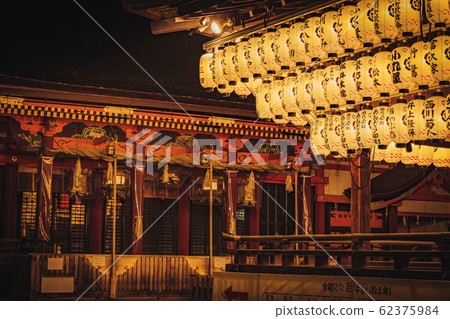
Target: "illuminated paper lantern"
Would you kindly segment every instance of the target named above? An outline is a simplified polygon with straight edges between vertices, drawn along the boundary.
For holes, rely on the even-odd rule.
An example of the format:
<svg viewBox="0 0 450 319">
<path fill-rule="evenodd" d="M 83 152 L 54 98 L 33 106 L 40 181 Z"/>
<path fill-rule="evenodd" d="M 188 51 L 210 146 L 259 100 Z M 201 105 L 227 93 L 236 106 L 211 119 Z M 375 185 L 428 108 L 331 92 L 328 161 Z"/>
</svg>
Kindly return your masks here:
<svg viewBox="0 0 450 319">
<path fill-rule="evenodd" d="M 400 162 L 402 154 L 402 148 L 397 148 L 394 142 L 391 142 L 387 147 L 385 153 L 385 159 L 384 157 L 385 162 L 389 163 L 390 164 L 395 164 L 399 162 Z"/>
<path fill-rule="evenodd" d="M 347 4 L 343 6 L 338 10 L 337 26 L 339 39 L 339 44 L 348 52 L 352 52 L 363 47 L 363 43 L 357 38 L 356 30 L 353 25 L 356 19 L 358 18 L 357 13 L 357 8 L 355 5 Z"/>
<path fill-rule="evenodd" d="M 322 114 L 319 114 L 316 119 L 312 122 L 310 132 L 310 137 L 313 142 L 312 144 L 311 142 L 311 149 L 312 149 L 314 153 L 318 153 L 323 156 L 325 156 L 329 154 L 329 150 L 327 148 L 325 144 L 325 126 L 326 116 Z"/>
<path fill-rule="evenodd" d="M 411 47 L 411 52 L 410 61 L 412 78 L 421 90 L 427 89 L 431 86 L 437 84 L 437 82 L 433 75 L 431 67 L 431 60 L 430 43 L 426 43 L 422 41 L 416 41 Z"/>
<path fill-rule="evenodd" d="M 445 27 L 447 23 L 450 23 L 450 5 L 448 0 L 425 0 L 425 8 L 427 17 L 430 22 L 435 24 L 436 27 Z"/>
<path fill-rule="evenodd" d="M 240 79 L 234 87 L 233 86 L 234 91 L 239 97 L 239 98 L 243 100 L 247 98 L 252 92 L 250 89 L 250 88 L 247 83 L 249 82 L 242 82 Z"/>
<path fill-rule="evenodd" d="M 417 85 L 412 77 L 410 59 L 410 48 L 407 46 L 400 46 L 395 48 L 392 52 L 392 77 L 393 83 L 399 91 L 401 93 L 408 93 L 409 91 L 417 89 Z"/>
<path fill-rule="evenodd" d="M 329 103 L 331 109 L 337 109 L 341 106 L 344 106 L 346 101 L 341 95 L 340 88 L 340 65 L 331 65 L 325 68 L 324 77 L 324 93 L 328 103 Z"/>
<path fill-rule="evenodd" d="M 408 133 L 407 118 L 408 114 L 407 109 L 407 103 L 406 99 L 398 99 L 395 104 L 390 107 L 389 124 L 390 135 L 392 142 L 396 143 L 396 147 L 403 148 L 410 140 Z"/>
<path fill-rule="evenodd" d="M 248 42 L 248 38 L 243 38 L 236 44 L 235 51 L 235 65 L 237 76 L 244 82 L 249 81 L 247 80 L 253 76 L 253 75 L 249 70 L 247 58 L 246 59 L 248 49 L 247 48 Z"/>
<path fill-rule="evenodd" d="M 295 91 L 295 83 L 297 79 L 297 74 L 295 73 L 290 73 L 284 78 L 283 83 L 283 88 L 282 103 L 284 108 L 289 114 L 289 116 L 295 116 L 292 114 L 295 114 L 300 111 L 300 109 L 297 104 L 296 100 Z"/>
<path fill-rule="evenodd" d="M 256 97 L 256 95 L 258 88 L 262 83 L 262 79 L 261 76 L 257 76 L 259 75 L 252 77 L 249 78 L 249 82 L 247 82 L 247 86 L 248 86 L 252 94 L 252 95 Z"/>
<path fill-rule="evenodd" d="M 416 33 L 420 32 L 420 28 L 421 0 L 395 0 L 395 17 L 396 25 L 397 29 L 401 32 L 403 36 L 411 36 Z"/>
<path fill-rule="evenodd" d="M 234 90 L 234 86 L 231 86 L 227 84 L 225 85 L 219 85 L 217 88 L 218 92 L 224 97 L 229 97 Z"/>
<path fill-rule="evenodd" d="M 324 52 L 321 45 L 320 28 L 320 16 L 313 16 L 305 20 L 304 28 L 305 38 L 304 36 L 305 47 L 305 51 L 308 56 L 313 60 L 319 60 Z"/>
<path fill-rule="evenodd" d="M 225 78 L 230 86 L 234 86 L 240 78 L 238 76 L 236 72 L 235 59 L 235 55 L 236 43 L 232 42 L 225 43 L 225 47 L 223 51 L 223 58 L 222 62 L 223 68 L 223 74 Z"/>
<path fill-rule="evenodd" d="M 316 111 L 324 110 L 330 106 L 326 98 L 324 88 L 324 76 L 325 70 L 320 68 L 315 70 L 311 74 L 310 85 L 311 83 L 311 99 L 315 107 Z"/>
<path fill-rule="evenodd" d="M 358 93 L 356 81 L 356 60 L 348 60 L 341 63 L 340 66 L 340 92 L 341 96 L 345 99 L 347 104 L 355 104 L 355 102 L 361 101 L 362 97 Z"/>
<path fill-rule="evenodd" d="M 373 138 L 372 126 L 373 120 L 373 110 L 369 107 L 365 107 L 357 113 L 356 120 L 356 139 L 357 143 L 360 148 L 370 149 L 376 145 Z"/>
<path fill-rule="evenodd" d="M 270 102 L 270 85 L 271 81 L 269 80 L 263 80 L 261 85 L 259 87 L 256 94 L 256 109 L 257 115 L 260 119 L 267 120 L 274 118 L 274 116 L 272 112 L 271 113 Z"/>
<path fill-rule="evenodd" d="M 358 149 L 358 144 L 356 140 L 356 121 L 357 111 L 349 111 L 342 115 L 341 120 L 341 141 L 343 146 L 349 154 L 355 153 L 356 149 Z"/>
<path fill-rule="evenodd" d="M 261 34 L 256 33 L 247 41 L 246 50 L 246 58 L 249 71 L 256 77 L 262 77 L 266 76 L 267 72 L 265 68 L 263 67 L 262 62 L 261 51 L 262 47 L 261 38 Z"/>
<path fill-rule="evenodd" d="M 425 116 L 426 126 L 428 137 L 438 142 L 438 141 L 446 138 L 450 134 L 449 117 L 449 109 L 447 109 L 447 104 L 442 92 L 435 92 L 434 95 L 426 100 L 425 109 Z"/>
<path fill-rule="evenodd" d="M 288 120 L 289 120 L 291 124 L 295 125 L 297 127 L 302 127 L 309 123 L 308 122 L 305 116 L 306 115 L 301 114 L 301 112 L 297 112 L 293 113 L 288 113 Z"/>
<path fill-rule="evenodd" d="M 268 74 L 275 74 L 281 70 L 280 65 L 276 62 L 275 47 L 274 49 L 275 44 L 276 30 L 271 28 L 266 30 L 268 31 L 262 35 L 261 40 L 261 59 L 263 68 L 266 69 Z"/>
<path fill-rule="evenodd" d="M 228 84 L 228 82 L 225 78 L 223 74 L 223 67 L 222 63 L 223 57 L 223 47 L 217 47 L 219 48 L 215 49 L 212 58 L 211 66 L 212 78 L 213 76 L 213 81 L 217 84 L 218 88 L 225 89 L 225 88 Z"/>
<path fill-rule="evenodd" d="M 401 162 L 407 166 L 411 166 L 418 163 L 419 159 L 419 151 L 420 147 L 418 145 L 411 143 L 411 147 L 406 146 L 406 147 L 402 149 Z"/>
<path fill-rule="evenodd" d="M 392 71 L 392 53 L 388 51 L 380 51 L 374 55 L 374 62 L 373 77 L 375 88 L 380 92 L 380 96 L 387 97 L 394 94 L 398 91 L 393 82 Z"/>
<path fill-rule="evenodd" d="M 356 72 L 355 74 L 357 90 L 358 94 L 361 95 L 363 101 L 370 101 L 375 98 L 379 97 L 379 93 L 375 86 L 373 76 L 374 63 L 374 59 L 371 55 L 367 55 L 361 57 L 357 59 L 356 66 Z"/>
<path fill-rule="evenodd" d="M 374 153 L 372 157 L 374 162 L 380 162 L 384 160 L 385 158 L 386 149 L 385 148 L 381 148 L 375 147 L 373 148 L 372 148 L 371 152 L 375 152 Z"/>
<path fill-rule="evenodd" d="M 276 32 L 275 40 L 274 44 L 276 61 L 280 66 L 281 70 L 285 70 L 294 69 L 297 64 L 292 60 L 290 56 L 289 41 L 290 25 L 286 24 L 282 24 Z"/>
<path fill-rule="evenodd" d="M 424 96 L 418 95 L 412 100 L 407 104 L 407 118 L 408 134 L 412 141 L 417 142 L 423 141 L 428 139 L 428 132 L 426 128 L 425 112 L 425 108 L 426 102 Z"/>
<path fill-rule="evenodd" d="M 303 114 L 308 114 L 314 109 L 314 105 L 311 98 L 311 74 L 309 70 L 307 70 L 298 75 L 298 79 L 295 85 L 295 93 L 297 104 L 300 108 Z"/>
<path fill-rule="evenodd" d="M 284 124 L 288 123 L 287 115 L 288 115 L 282 104 L 283 84 L 283 78 L 281 77 L 275 76 L 273 81 L 271 82 L 270 89 L 270 103 L 269 101 L 271 111 L 274 116 L 273 120 L 277 124 Z"/>
<path fill-rule="evenodd" d="M 432 164 L 434 156 L 434 147 L 424 145 L 420 145 L 419 148 L 418 162 L 416 163 L 420 166 L 428 166 Z"/>
<path fill-rule="evenodd" d="M 381 38 L 377 35 L 375 31 L 374 18 L 374 2 L 371 0 L 362 0 L 357 3 L 357 7 L 356 16 L 360 17 L 354 21 L 354 26 L 356 33 L 358 39 L 363 43 L 365 47 L 371 47 L 381 42 Z"/>
<path fill-rule="evenodd" d="M 394 39 L 399 35 L 399 31 L 396 26 L 395 11 L 395 0 L 377 0 L 374 5 L 374 22 L 376 34 L 382 39 L 382 42 L 389 42 Z"/>
<path fill-rule="evenodd" d="M 333 10 L 328 11 L 321 15 L 320 20 L 321 47 L 324 52 L 326 51 L 329 57 L 336 57 L 344 53 L 344 48 L 339 45 L 338 34 L 338 29 L 337 22 L 338 12 Z"/>
<path fill-rule="evenodd" d="M 373 108 L 373 123 L 372 130 L 374 142 L 381 148 L 385 148 L 391 141 L 390 137 L 389 124 L 389 103 L 385 102 L 380 102 L 380 106 Z"/>
<path fill-rule="evenodd" d="M 332 156 L 338 156 L 340 152 L 344 149 L 341 140 L 341 117 L 340 113 L 333 113 L 332 115 L 327 115 L 325 123 L 325 144 L 327 148 L 330 152 Z"/>
<path fill-rule="evenodd" d="M 432 162 L 435 167 L 450 167 L 450 150 L 449 148 L 437 147 L 434 152 Z"/>
<path fill-rule="evenodd" d="M 430 59 L 431 71 L 435 79 L 439 81 L 439 85 L 450 85 L 450 35 L 440 35 L 431 40 L 430 47 Z"/>
<path fill-rule="evenodd" d="M 311 63 L 311 58 L 306 54 L 305 43 L 304 22 L 300 19 L 299 19 L 291 25 L 289 35 L 289 42 L 290 56 L 293 61 L 296 62 L 296 66 L 303 66 L 307 65 Z"/>
<path fill-rule="evenodd" d="M 214 81 L 212 72 L 211 67 L 213 54 L 211 53 L 205 53 L 200 57 L 199 68 L 199 75 L 200 83 L 202 87 L 209 91 L 213 91 L 216 86 L 217 88 L 217 84 Z"/>
</svg>

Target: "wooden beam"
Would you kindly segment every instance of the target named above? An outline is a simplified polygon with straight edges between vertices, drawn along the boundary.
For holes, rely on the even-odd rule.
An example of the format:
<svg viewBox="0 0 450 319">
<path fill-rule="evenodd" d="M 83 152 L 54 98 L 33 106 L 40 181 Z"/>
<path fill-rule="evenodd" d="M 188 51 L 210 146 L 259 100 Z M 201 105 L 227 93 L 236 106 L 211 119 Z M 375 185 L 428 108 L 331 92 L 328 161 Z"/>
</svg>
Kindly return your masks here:
<svg viewBox="0 0 450 319">
<path fill-rule="evenodd" d="M 370 233 L 370 204 L 371 200 L 370 185 L 370 176 L 371 172 L 370 157 L 370 153 L 369 153 L 360 149 L 357 152 L 356 157 L 352 159 L 350 164 L 351 168 L 352 181 L 351 192 L 351 213 L 352 225 L 351 229 L 352 233 Z"/>
</svg>

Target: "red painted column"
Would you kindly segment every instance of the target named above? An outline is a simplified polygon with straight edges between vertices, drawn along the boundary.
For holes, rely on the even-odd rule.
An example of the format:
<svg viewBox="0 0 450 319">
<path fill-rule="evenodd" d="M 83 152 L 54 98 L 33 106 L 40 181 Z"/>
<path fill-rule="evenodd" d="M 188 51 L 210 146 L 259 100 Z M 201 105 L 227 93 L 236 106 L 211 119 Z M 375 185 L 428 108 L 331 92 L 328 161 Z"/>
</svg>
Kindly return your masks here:
<svg viewBox="0 0 450 319">
<path fill-rule="evenodd" d="M 2 228 L 3 238 L 6 239 L 17 239 L 17 229 L 18 197 L 18 164 L 12 163 L 7 163 L 6 166 L 5 182 L 4 193 L 3 218 Z"/>
<path fill-rule="evenodd" d="M 142 243 L 143 225 L 143 221 L 144 189 L 145 165 L 136 164 L 131 170 L 132 176 L 132 186 L 131 190 L 132 206 L 132 213 L 133 217 L 132 224 L 132 243 L 134 243 L 132 249 L 132 254 L 138 255 L 142 254 Z"/>
<path fill-rule="evenodd" d="M 102 253 L 102 236 L 103 214 L 104 197 L 103 196 L 103 179 L 102 172 L 103 171 L 99 170 L 93 174 L 95 187 L 94 192 L 94 198 L 91 202 L 90 209 L 89 238 L 89 253 L 96 254 Z"/>
<path fill-rule="evenodd" d="M 315 234 L 324 234 L 325 232 L 325 204 L 326 203 L 322 202 L 315 201 L 314 206 L 315 204 L 315 223 L 314 228 Z M 324 183 L 320 183 L 315 185 L 315 195 L 316 197 L 322 195 L 324 195 Z M 320 177 L 324 177 L 324 168 L 322 167 L 316 171 L 316 176 Z"/>
<path fill-rule="evenodd" d="M 190 202 L 189 191 L 186 191 L 189 186 L 188 180 L 180 189 L 180 194 L 183 194 L 185 191 L 184 195 L 179 198 L 178 205 L 178 236 L 177 251 L 178 255 L 189 255 L 189 240 L 190 218 Z"/>
<path fill-rule="evenodd" d="M 260 198 L 261 194 L 261 190 L 259 187 L 255 187 L 256 207 L 251 207 L 249 210 L 249 235 L 253 235 L 257 236 L 260 235 L 260 205 L 261 201 Z M 259 249 L 259 242 L 250 242 L 249 244 L 249 248 L 252 249 Z"/>
<path fill-rule="evenodd" d="M 235 235 L 236 233 L 236 224 L 237 202 L 237 171 L 228 170 L 224 173 L 226 173 L 226 178 L 225 213 L 226 221 L 224 229 L 225 232 Z M 227 249 L 235 249 L 235 242 L 226 241 L 225 245 Z"/>
</svg>

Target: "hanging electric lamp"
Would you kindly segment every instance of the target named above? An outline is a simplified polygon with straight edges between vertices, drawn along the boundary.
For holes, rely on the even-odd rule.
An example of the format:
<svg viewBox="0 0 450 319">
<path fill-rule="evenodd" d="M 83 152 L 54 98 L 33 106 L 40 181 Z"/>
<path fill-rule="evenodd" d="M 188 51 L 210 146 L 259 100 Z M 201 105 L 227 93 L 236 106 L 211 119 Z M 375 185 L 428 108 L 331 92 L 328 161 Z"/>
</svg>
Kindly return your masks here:
<svg viewBox="0 0 450 319">
<path fill-rule="evenodd" d="M 274 117 L 273 119 L 276 124 L 282 125 L 288 123 L 287 115 L 288 115 L 282 104 L 283 86 L 283 77 L 275 76 L 273 80 L 270 85 L 270 94 L 269 101 L 270 109 Z"/>
<path fill-rule="evenodd" d="M 290 117 L 295 116 L 296 112 L 300 112 L 300 108 L 298 106 L 296 101 L 295 90 L 295 83 L 297 78 L 297 74 L 292 72 L 288 73 L 287 77 L 284 78 L 282 86 L 283 86 L 283 94 L 281 98 L 283 106 L 286 111 Z"/>
<path fill-rule="evenodd" d="M 289 42 L 290 56 L 293 61 L 296 62 L 296 66 L 303 66 L 311 64 L 311 58 L 306 54 L 305 43 L 304 23 L 302 19 L 298 19 L 290 26 L 289 38 Z"/>
<path fill-rule="evenodd" d="M 305 51 L 308 56 L 314 61 L 320 61 L 321 56 L 324 52 L 321 45 L 320 18 L 318 14 L 313 13 L 309 18 L 305 20 L 304 29 L 304 33 Z"/>
<path fill-rule="evenodd" d="M 434 150 L 433 158 L 432 162 L 435 167 L 450 167 L 450 149 L 448 148 L 440 147 L 436 147 L 435 152 Z"/>
<path fill-rule="evenodd" d="M 325 145 L 330 152 L 331 156 L 339 156 L 339 153 L 344 149 L 341 140 L 341 116 L 340 112 L 336 111 L 326 117 L 325 126 L 325 131 L 324 129 L 325 135 L 324 139 L 325 141 Z"/>
<path fill-rule="evenodd" d="M 247 49 L 248 42 L 248 38 L 243 38 L 236 44 L 235 49 L 235 63 L 236 73 L 240 80 L 244 82 L 244 83 L 249 81 L 247 80 L 253 76 L 253 75 L 250 71 L 248 66 L 247 55 L 248 47 Z"/>
<path fill-rule="evenodd" d="M 369 53 L 364 54 L 356 60 L 356 71 L 355 75 L 358 94 L 361 95 L 363 101 L 370 101 L 378 97 L 379 93 L 375 86 L 373 77 L 374 63 L 374 57 Z"/>
<path fill-rule="evenodd" d="M 282 70 L 287 70 L 291 69 L 291 70 L 295 69 L 296 63 L 292 60 L 290 56 L 289 42 L 290 24 L 282 24 L 276 32 L 274 44 L 275 50 L 275 55 L 276 61 L 280 66 Z"/>
<path fill-rule="evenodd" d="M 329 150 L 327 148 L 325 144 L 325 127 L 326 115 L 322 114 L 318 114 L 316 119 L 312 122 L 310 132 L 310 137 L 313 142 L 312 144 L 311 142 L 311 149 L 312 149 L 314 153 L 318 153 L 323 156 L 327 156 L 329 154 Z"/>
<path fill-rule="evenodd" d="M 295 84 L 295 93 L 297 105 L 300 107 L 302 114 L 308 114 L 314 109 L 314 105 L 311 98 L 311 70 L 308 68 L 299 75 L 296 83 Z"/>
<path fill-rule="evenodd" d="M 386 162 L 390 164 L 395 164 L 399 162 L 400 162 L 402 154 L 402 148 L 397 148 L 394 142 L 390 142 L 387 147 L 385 153 L 385 159 L 384 157 L 385 162 Z"/>
<path fill-rule="evenodd" d="M 390 137 L 389 124 L 389 102 L 380 102 L 378 107 L 373 108 L 373 121 L 372 132 L 374 141 L 378 146 L 378 148 L 385 149 L 390 142 L 391 141 Z"/>
<path fill-rule="evenodd" d="M 253 74 L 254 77 L 262 77 L 266 76 L 267 72 L 265 68 L 264 68 L 262 64 L 261 49 L 262 49 L 261 36 L 259 33 L 254 33 L 247 42 L 246 49 L 247 49 L 245 54 L 249 71 Z"/>
<path fill-rule="evenodd" d="M 336 57 L 344 53 L 344 48 L 339 45 L 338 29 L 337 23 L 338 11 L 331 10 L 322 14 L 320 18 L 320 27 L 321 43 L 321 47 L 323 51 L 328 53 L 328 57 Z"/>
<path fill-rule="evenodd" d="M 376 34 L 380 37 L 382 42 L 390 42 L 394 39 L 399 35 L 399 31 L 396 25 L 395 12 L 395 0 L 377 0 L 374 5 L 374 23 Z"/>
<path fill-rule="evenodd" d="M 266 69 L 268 74 L 275 74 L 281 70 L 280 65 L 276 62 L 275 47 L 274 49 L 275 44 L 276 30 L 277 29 L 269 28 L 266 33 L 263 34 L 261 38 L 261 59 L 263 68 Z"/>
<path fill-rule="evenodd" d="M 395 48 L 392 52 L 392 77 L 393 83 L 400 93 L 408 93 L 413 90 L 417 89 L 417 84 L 414 82 L 411 71 L 410 56 L 410 47 L 407 46 L 405 42 L 400 46 Z"/>
<path fill-rule="evenodd" d="M 211 68 L 211 69 L 213 80 L 217 85 L 218 89 L 225 89 L 228 84 L 228 82 L 225 78 L 223 74 L 223 66 L 222 62 L 223 58 L 223 51 L 224 47 L 219 47 L 214 50 L 214 52 L 212 57 Z"/>
<path fill-rule="evenodd" d="M 356 119 L 357 113 L 355 109 L 349 109 L 346 113 L 342 115 L 341 120 L 341 141 L 343 146 L 349 154 L 354 154 L 358 148 L 358 144 L 356 138 Z"/>
<path fill-rule="evenodd" d="M 339 39 L 339 43 L 345 50 L 345 52 L 352 52 L 363 47 L 363 43 L 358 39 L 354 25 L 355 22 L 358 17 L 357 14 L 357 7 L 351 3 L 344 3 L 344 5 L 338 10 L 337 25 Z"/>
<path fill-rule="evenodd" d="M 373 112 L 372 108 L 369 104 L 365 104 L 367 105 L 362 106 L 360 111 L 357 113 L 356 120 L 356 140 L 359 147 L 365 149 L 370 149 L 376 146 L 373 137 L 372 127 L 373 119 Z"/>
<path fill-rule="evenodd" d="M 413 166 L 413 165 L 418 163 L 419 155 L 419 149 L 420 149 L 419 145 L 417 145 L 413 143 L 408 143 L 405 148 L 402 149 L 401 160 L 402 163 L 407 166 Z"/>
<path fill-rule="evenodd" d="M 440 35 L 431 40 L 430 47 L 430 61 L 431 71 L 435 79 L 439 81 L 439 85 L 450 85 L 450 35 Z M 450 15 L 450 11 L 448 14 Z"/>
<path fill-rule="evenodd" d="M 428 166 L 432 164 L 434 155 L 434 147 L 423 145 L 419 145 L 419 151 L 418 160 L 417 164 L 420 166 Z"/>
<path fill-rule="evenodd" d="M 242 82 L 240 79 L 232 89 L 233 88 L 235 93 L 236 93 L 241 100 L 245 100 L 252 92 L 249 86 L 248 87 L 248 82 Z"/>
<path fill-rule="evenodd" d="M 270 85 L 271 81 L 267 79 L 265 79 L 259 87 L 256 94 L 256 109 L 257 115 L 260 119 L 265 120 L 269 120 L 273 118 L 274 118 L 274 116 L 270 108 Z"/>
<path fill-rule="evenodd" d="M 421 16 L 421 0 L 395 0 L 395 16 L 396 26 L 398 30 L 402 33 L 402 36 L 412 36 L 420 31 Z"/>
<path fill-rule="evenodd" d="M 446 0 L 424 0 L 425 4 L 425 9 L 427 17 L 430 22 L 435 24 L 435 27 L 446 27 L 446 24 L 450 23 L 450 3 Z"/>
<path fill-rule="evenodd" d="M 377 35 L 375 31 L 374 18 L 374 2 L 371 0 L 362 0 L 357 3 L 357 7 L 356 16 L 358 17 L 354 22 L 354 26 L 356 33 L 357 38 L 363 43 L 364 47 L 372 47 L 376 44 L 381 43 L 381 38 Z"/>
<path fill-rule="evenodd" d="M 207 90 L 208 92 L 212 92 L 217 85 L 214 81 L 212 72 L 211 67 L 213 54 L 211 53 L 205 53 L 200 57 L 199 68 L 199 77 L 201 86 Z"/>
<path fill-rule="evenodd" d="M 325 69 L 319 67 L 313 71 L 312 70 L 310 82 L 311 88 L 311 99 L 315 107 L 315 111 L 322 111 L 329 108 L 329 104 L 326 98 L 324 88 L 324 77 Z"/>
<path fill-rule="evenodd" d="M 396 103 L 390 107 L 389 122 L 389 127 L 391 140 L 395 143 L 397 148 L 403 148 L 410 140 L 408 133 L 407 119 L 408 115 L 407 108 L 407 103 L 406 99 L 397 99 Z"/>
<path fill-rule="evenodd" d="M 428 133 L 426 128 L 425 111 L 425 106 L 426 104 L 425 97 L 421 95 L 417 95 L 416 97 L 407 104 L 407 118 L 408 134 L 411 139 L 415 144 L 418 144 L 429 138 L 428 137 Z"/>
<path fill-rule="evenodd" d="M 429 42 L 417 41 L 411 47 L 411 52 L 410 61 L 412 78 L 419 87 L 420 90 L 425 90 L 437 83 L 433 75 L 431 67 L 431 59 L 430 44 Z"/>
<path fill-rule="evenodd" d="M 234 42 L 227 42 L 223 50 L 223 58 L 222 62 L 223 68 L 223 74 L 225 79 L 227 80 L 229 85 L 232 86 L 236 85 L 238 80 L 240 79 L 237 74 L 236 71 L 235 60 L 236 50 L 236 43 Z"/>
<path fill-rule="evenodd" d="M 450 134 L 449 115 L 449 111 L 443 92 L 435 92 L 434 95 L 426 100 L 425 109 L 425 115 L 426 127 L 427 133 L 429 138 L 433 139 L 434 142 L 439 142 L 444 139 Z"/>
<path fill-rule="evenodd" d="M 324 77 L 324 85 L 323 83 L 325 97 L 330 106 L 330 109 L 339 109 L 339 107 L 344 106 L 346 101 L 341 95 L 340 88 L 340 65 L 331 65 L 325 68 Z"/>
<path fill-rule="evenodd" d="M 384 97 L 388 97 L 394 94 L 398 91 L 393 82 L 392 71 L 392 53 L 388 51 L 384 50 L 379 52 L 374 55 L 374 62 L 373 77 L 375 88 L 380 92 L 380 96 Z"/>
<path fill-rule="evenodd" d="M 356 60 L 351 59 L 349 56 L 345 61 L 340 64 L 340 93 L 342 97 L 346 100 L 346 104 L 354 104 L 362 100 L 362 98 L 359 94 L 357 89 L 356 78 Z"/>
</svg>

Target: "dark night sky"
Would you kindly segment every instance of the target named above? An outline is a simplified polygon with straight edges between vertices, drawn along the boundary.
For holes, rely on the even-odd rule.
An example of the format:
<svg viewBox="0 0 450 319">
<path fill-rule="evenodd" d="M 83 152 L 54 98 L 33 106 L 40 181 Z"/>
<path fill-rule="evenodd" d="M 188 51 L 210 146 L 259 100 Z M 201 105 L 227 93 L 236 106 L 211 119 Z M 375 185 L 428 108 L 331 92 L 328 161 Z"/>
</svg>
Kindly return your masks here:
<svg viewBox="0 0 450 319">
<path fill-rule="evenodd" d="M 90 20 L 72 0 L 31 1 L 12 0 L 2 2 L 0 9 L 2 16 L 0 20 L 1 47 L 0 52 L 0 73 L 27 78 L 81 85 L 163 93 L 116 45 L 94 22 Z M 204 92 L 198 81 L 198 60 L 202 53 L 202 44 L 210 39 L 199 35 L 189 36 L 187 31 L 161 35 L 152 35 L 149 19 L 125 12 L 119 0 L 79 0 L 79 3 L 171 94 L 209 98 L 221 98 L 217 91 L 213 94 Z"/>
</svg>

